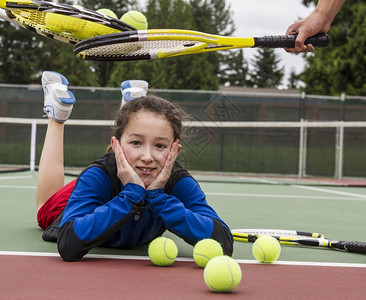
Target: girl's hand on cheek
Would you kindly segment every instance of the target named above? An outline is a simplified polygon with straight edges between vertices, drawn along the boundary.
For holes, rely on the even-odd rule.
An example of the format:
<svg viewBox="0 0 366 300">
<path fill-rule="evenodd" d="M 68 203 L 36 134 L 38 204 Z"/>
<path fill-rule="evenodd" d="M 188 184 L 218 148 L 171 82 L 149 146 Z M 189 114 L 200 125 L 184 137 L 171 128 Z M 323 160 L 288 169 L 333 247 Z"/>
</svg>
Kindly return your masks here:
<svg viewBox="0 0 366 300">
<path fill-rule="evenodd" d="M 128 162 L 124 154 L 123 149 L 121 145 L 119 140 L 114 137 L 112 137 L 112 149 L 115 154 L 115 158 L 117 167 L 117 175 L 118 177 L 121 181 L 124 186 L 128 184 L 128 183 L 132 183 L 137 184 L 145 188 L 144 184 L 142 180 L 137 174 L 132 167 Z"/>
<path fill-rule="evenodd" d="M 170 177 L 172 169 L 174 165 L 174 163 L 180 151 L 182 146 L 179 144 L 179 140 L 175 140 L 177 141 L 174 141 L 168 154 L 167 158 L 163 167 L 159 174 L 157 176 L 147 188 L 149 190 L 164 188 L 167 182 Z"/>
</svg>

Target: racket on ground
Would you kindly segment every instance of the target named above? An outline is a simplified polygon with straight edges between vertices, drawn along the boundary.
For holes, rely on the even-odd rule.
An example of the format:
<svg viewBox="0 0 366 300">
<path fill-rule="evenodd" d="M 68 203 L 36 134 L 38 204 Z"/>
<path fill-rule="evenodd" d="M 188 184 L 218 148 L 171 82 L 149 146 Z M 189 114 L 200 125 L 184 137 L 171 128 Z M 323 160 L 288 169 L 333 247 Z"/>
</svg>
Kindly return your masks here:
<svg viewBox="0 0 366 300">
<path fill-rule="evenodd" d="M 81 42 L 74 46 L 74 55 L 80 58 L 89 60 L 116 61 L 122 61 L 148 59 L 157 59 L 182 55 L 240 48 L 262 47 L 277 48 L 293 48 L 296 37 L 295 35 L 287 36 L 283 35 L 245 38 L 241 38 L 213 35 L 196 31 L 173 29 L 153 29 L 151 30 L 141 30 L 125 32 L 95 37 Z M 325 47 L 328 43 L 328 38 L 326 34 L 320 34 L 316 36 L 308 38 L 305 43 L 320 47 Z"/>
<path fill-rule="evenodd" d="M 232 232 L 235 241 L 244 242 L 255 242 L 258 237 L 265 235 L 269 235 L 275 237 L 281 244 L 288 245 L 299 245 L 330 248 L 342 250 L 349 252 L 354 253 L 366 254 L 366 242 L 349 241 L 345 241 L 331 240 L 327 238 L 322 234 L 316 233 L 287 230 L 280 230 L 258 229 L 233 229 Z"/>
<path fill-rule="evenodd" d="M 88 38 L 94 37 L 99 35 L 117 33 L 128 30 L 135 30 L 136 28 L 120 20 L 95 11 L 64 4 L 59 4 L 47 1 L 19 0 L 0 0 L 0 6 L 1 10 L 0 17 L 12 23 L 43 36 L 50 38 L 66 43 L 74 44 Z"/>
</svg>

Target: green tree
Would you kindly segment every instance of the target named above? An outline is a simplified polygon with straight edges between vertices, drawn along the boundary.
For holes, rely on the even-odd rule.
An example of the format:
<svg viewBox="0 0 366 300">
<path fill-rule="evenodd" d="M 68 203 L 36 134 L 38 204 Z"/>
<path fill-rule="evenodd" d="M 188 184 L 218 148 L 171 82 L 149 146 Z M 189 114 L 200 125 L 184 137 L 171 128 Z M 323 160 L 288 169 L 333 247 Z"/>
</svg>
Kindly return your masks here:
<svg viewBox="0 0 366 300">
<path fill-rule="evenodd" d="M 150 87 L 169 89 L 217 89 L 218 83 L 216 74 L 206 55 L 198 54 L 173 58 L 159 59 L 151 61 L 127 62 L 122 62 L 116 63 L 112 72 L 108 85 L 113 86 L 119 85 L 120 82 L 126 79 L 142 79 L 149 82 Z M 148 20 L 150 28 L 175 28 L 194 29 L 195 25 L 190 6 L 184 0 L 149 0 L 147 6 L 147 10 L 145 14 Z M 161 16 L 168 16 L 163 18 Z"/>
<path fill-rule="evenodd" d="M 39 49 L 38 42 L 34 37 L 34 35 L 19 27 L 16 27 L 5 21 L 0 21 L 0 30 L 1 34 L 0 43 L 0 82 L 5 83 L 14 83 L 25 84 L 34 83 L 34 78 L 38 71 L 35 62 L 39 59 L 39 55 L 37 55 L 37 50 Z M 17 39 L 13 39 L 16 35 Z"/>
<path fill-rule="evenodd" d="M 212 34 L 228 36 L 234 34 L 235 28 L 230 7 L 225 0 L 190 0 L 190 4 L 197 30 L 200 31 Z M 219 52 L 214 52 L 205 54 L 207 57 L 210 64 L 212 65 L 213 71 L 218 77 L 216 89 L 217 89 L 219 81 L 227 76 L 225 73 L 227 64 L 230 64 L 230 59 L 235 59 L 229 51 L 223 51 Z M 231 63 L 235 65 L 235 62 Z"/>
<path fill-rule="evenodd" d="M 98 73 L 93 66 L 93 62 L 83 60 L 75 58 L 73 54 L 73 49 L 72 45 L 65 44 L 61 43 L 56 43 L 55 41 L 47 39 L 43 48 L 42 49 L 42 56 L 41 63 L 39 67 L 42 70 L 50 70 L 58 72 L 65 75 L 68 79 L 71 85 L 82 86 L 100 86 L 99 77 Z"/>
<path fill-rule="evenodd" d="M 330 42 L 327 48 L 318 48 L 313 53 L 306 55 L 306 66 L 301 78 L 306 85 L 305 92 L 315 94 L 339 95 L 343 92 L 350 95 L 362 95 L 366 93 L 366 42 L 364 36 L 366 29 L 366 5 L 365 1 L 357 0 L 346 1 L 338 14 L 334 20 L 328 34 Z M 308 0 L 302 2 L 307 6 L 315 1 Z"/>
<path fill-rule="evenodd" d="M 220 79 L 220 84 L 224 85 L 235 86 L 247 86 L 248 84 L 247 75 L 248 77 L 248 64 L 244 57 L 244 52 L 241 48 L 240 50 L 236 50 L 228 51 L 228 55 L 223 56 L 221 64 L 221 70 L 219 75 Z"/>
<path fill-rule="evenodd" d="M 290 72 L 290 73 L 287 86 L 288 89 L 295 89 L 299 88 L 300 78 L 300 74 L 296 74 L 295 70 L 292 68 Z"/>
<path fill-rule="evenodd" d="M 190 0 L 190 5 L 195 21 L 197 30 L 205 32 L 212 34 L 227 35 L 231 35 L 235 30 L 234 23 L 232 17 L 232 13 L 230 9 L 230 5 L 227 5 L 226 1 L 220 0 Z"/>
<path fill-rule="evenodd" d="M 250 81 L 252 86 L 256 87 L 273 88 L 277 88 L 281 84 L 284 74 L 284 69 L 279 66 L 280 59 L 278 59 L 273 49 L 269 48 L 263 48 L 258 50 L 251 62 L 252 62 L 253 70 L 249 72 Z"/>
<path fill-rule="evenodd" d="M 73 55 L 72 49 L 72 45 L 65 44 L 36 34 L 19 27 L 6 22 L 0 22 L 0 82 L 7 83 L 27 84 L 34 83 L 39 84 L 41 75 L 44 70 L 52 70 L 66 75 L 72 85 L 91 85 L 98 86 L 97 74 L 93 72 L 92 63 L 76 59 Z"/>
</svg>

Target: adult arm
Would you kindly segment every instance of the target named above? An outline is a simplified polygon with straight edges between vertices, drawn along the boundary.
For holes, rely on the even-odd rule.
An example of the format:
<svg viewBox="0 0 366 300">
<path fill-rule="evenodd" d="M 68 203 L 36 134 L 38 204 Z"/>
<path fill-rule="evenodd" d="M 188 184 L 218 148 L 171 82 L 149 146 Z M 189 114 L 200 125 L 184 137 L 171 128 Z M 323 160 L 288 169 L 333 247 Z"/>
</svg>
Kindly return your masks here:
<svg viewBox="0 0 366 300">
<path fill-rule="evenodd" d="M 346 0 L 319 0 L 318 4 L 315 9 L 310 15 L 303 19 L 294 23 L 287 28 L 286 34 L 289 35 L 298 34 L 295 44 L 295 48 L 286 48 L 285 50 L 288 52 L 306 52 L 313 51 L 314 49 L 313 45 L 309 44 L 308 45 L 304 45 L 305 40 L 310 37 L 319 33 L 326 33 L 329 29 L 332 22 L 342 6 Z"/>
</svg>

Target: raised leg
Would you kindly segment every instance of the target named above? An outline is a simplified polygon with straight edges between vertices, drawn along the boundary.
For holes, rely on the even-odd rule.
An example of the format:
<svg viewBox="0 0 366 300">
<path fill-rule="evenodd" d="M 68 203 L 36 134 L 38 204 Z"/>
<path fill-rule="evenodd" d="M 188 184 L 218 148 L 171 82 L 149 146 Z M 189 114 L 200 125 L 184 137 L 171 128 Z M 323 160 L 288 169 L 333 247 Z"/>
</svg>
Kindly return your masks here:
<svg viewBox="0 0 366 300">
<path fill-rule="evenodd" d="M 36 204 L 38 209 L 57 191 L 64 186 L 64 165 L 63 154 L 64 132 L 64 123 L 70 116 L 75 99 L 74 95 L 68 90 L 68 80 L 62 75 L 55 72 L 45 71 L 42 76 L 42 84 L 45 98 L 44 105 L 44 111 L 49 119 L 47 130 L 39 165 L 38 177 L 36 195 Z"/>
</svg>

